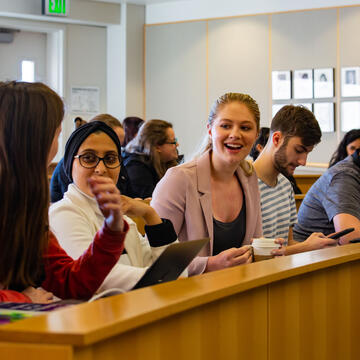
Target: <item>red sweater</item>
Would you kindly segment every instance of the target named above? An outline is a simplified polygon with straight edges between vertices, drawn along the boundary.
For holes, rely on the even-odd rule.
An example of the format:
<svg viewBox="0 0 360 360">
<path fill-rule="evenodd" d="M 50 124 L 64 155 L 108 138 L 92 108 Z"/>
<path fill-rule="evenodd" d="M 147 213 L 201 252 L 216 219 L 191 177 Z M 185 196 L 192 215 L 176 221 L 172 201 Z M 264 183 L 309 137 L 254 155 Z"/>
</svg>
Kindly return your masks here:
<svg viewBox="0 0 360 360">
<path fill-rule="evenodd" d="M 64 299 L 68 298 L 75 299 L 87 299 L 91 297 L 101 285 L 107 275 L 118 260 L 124 248 L 124 244 L 125 236 L 129 228 L 128 224 L 124 221 L 124 232 L 114 232 L 110 230 L 105 226 L 98 231 L 92 243 L 82 256 L 75 260 L 68 256 L 64 250 L 62 249 L 54 235 L 50 232 L 48 252 L 44 255 L 46 279 L 41 286 L 46 290 L 52 292 L 58 297 Z M 0 301 L 23 302 L 32 302 L 25 294 L 10 290 L 0 290 Z"/>
</svg>

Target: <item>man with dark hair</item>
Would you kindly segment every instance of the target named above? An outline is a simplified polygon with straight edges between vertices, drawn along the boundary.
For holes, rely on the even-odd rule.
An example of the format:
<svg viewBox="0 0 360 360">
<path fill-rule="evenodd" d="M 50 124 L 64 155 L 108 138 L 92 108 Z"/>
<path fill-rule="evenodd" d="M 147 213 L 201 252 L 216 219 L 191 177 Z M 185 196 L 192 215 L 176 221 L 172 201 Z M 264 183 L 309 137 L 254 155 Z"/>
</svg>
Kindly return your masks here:
<svg viewBox="0 0 360 360">
<path fill-rule="evenodd" d="M 273 119 L 270 128 L 270 132 L 269 139 L 265 147 L 255 162 L 254 165 L 258 178 L 261 200 L 263 232 L 264 236 L 268 238 L 277 238 L 292 239 L 291 228 L 297 221 L 295 201 L 292 186 L 287 177 L 292 176 L 296 168 L 300 165 L 305 165 L 308 155 L 313 149 L 316 144 L 320 142 L 321 138 L 321 131 L 318 123 L 313 113 L 304 107 L 300 106 L 287 105 L 280 109 Z"/>
</svg>

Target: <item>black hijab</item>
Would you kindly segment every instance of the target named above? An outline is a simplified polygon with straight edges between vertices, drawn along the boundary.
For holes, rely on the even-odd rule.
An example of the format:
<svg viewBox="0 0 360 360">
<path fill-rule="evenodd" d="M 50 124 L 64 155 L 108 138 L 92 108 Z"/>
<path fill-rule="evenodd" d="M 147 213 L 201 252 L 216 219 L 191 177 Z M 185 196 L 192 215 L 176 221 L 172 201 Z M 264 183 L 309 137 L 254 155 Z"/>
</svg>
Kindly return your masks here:
<svg viewBox="0 0 360 360">
<path fill-rule="evenodd" d="M 79 148 L 84 141 L 93 133 L 100 131 L 108 135 L 113 141 L 117 147 L 119 158 L 121 158 L 121 145 L 118 137 L 111 127 L 100 121 L 93 121 L 95 122 L 90 122 L 83 125 L 74 131 L 69 138 L 66 144 L 65 148 L 65 152 L 63 160 L 63 168 L 68 179 L 73 183 L 72 172 L 72 168 L 74 157 L 77 153 Z"/>
</svg>

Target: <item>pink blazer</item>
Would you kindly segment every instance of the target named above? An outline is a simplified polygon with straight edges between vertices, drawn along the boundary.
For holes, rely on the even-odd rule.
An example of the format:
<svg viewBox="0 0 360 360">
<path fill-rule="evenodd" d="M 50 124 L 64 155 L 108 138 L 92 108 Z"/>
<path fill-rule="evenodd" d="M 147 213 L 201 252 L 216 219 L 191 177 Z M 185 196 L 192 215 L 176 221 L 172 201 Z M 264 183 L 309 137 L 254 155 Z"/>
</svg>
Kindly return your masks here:
<svg viewBox="0 0 360 360">
<path fill-rule="evenodd" d="M 210 237 L 210 242 L 208 246 L 203 248 L 196 259 L 189 265 L 189 275 L 201 274 L 205 269 L 207 262 L 207 257 L 212 255 L 213 247 L 213 221 L 211 191 L 210 180 L 210 156 L 208 151 L 198 158 L 190 162 L 169 169 L 154 190 L 151 204 L 162 218 L 166 218 L 172 221 L 176 232 L 180 241 L 194 240 L 206 237 Z M 246 214 L 246 231 L 243 245 L 249 244 L 252 238 L 262 236 L 262 226 L 261 217 L 260 198 L 257 178 L 255 172 L 251 176 L 247 176 L 240 167 L 236 170 L 245 194 Z"/>
</svg>

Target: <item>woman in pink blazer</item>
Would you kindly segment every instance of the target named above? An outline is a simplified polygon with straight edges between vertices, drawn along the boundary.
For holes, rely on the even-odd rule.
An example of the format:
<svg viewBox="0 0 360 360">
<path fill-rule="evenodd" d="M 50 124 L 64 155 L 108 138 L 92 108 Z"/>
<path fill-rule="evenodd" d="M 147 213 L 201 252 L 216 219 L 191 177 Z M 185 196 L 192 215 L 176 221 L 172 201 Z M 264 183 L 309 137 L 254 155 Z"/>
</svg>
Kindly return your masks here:
<svg viewBox="0 0 360 360">
<path fill-rule="evenodd" d="M 156 187 L 151 204 L 160 216 L 171 220 L 181 242 L 210 236 L 210 243 L 189 266 L 189 274 L 193 275 L 251 262 L 251 250 L 249 245 L 252 238 L 262 236 L 260 200 L 257 178 L 252 166 L 244 159 L 249 153 L 259 131 L 260 113 L 257 103 L 248 95 L 236 93 L 227 93 L 219 98 L 212 107 L 207 124 L 208 134 L 208 144 L 202 155 L 191 162 L 169 169 Z"/>
</svg>

